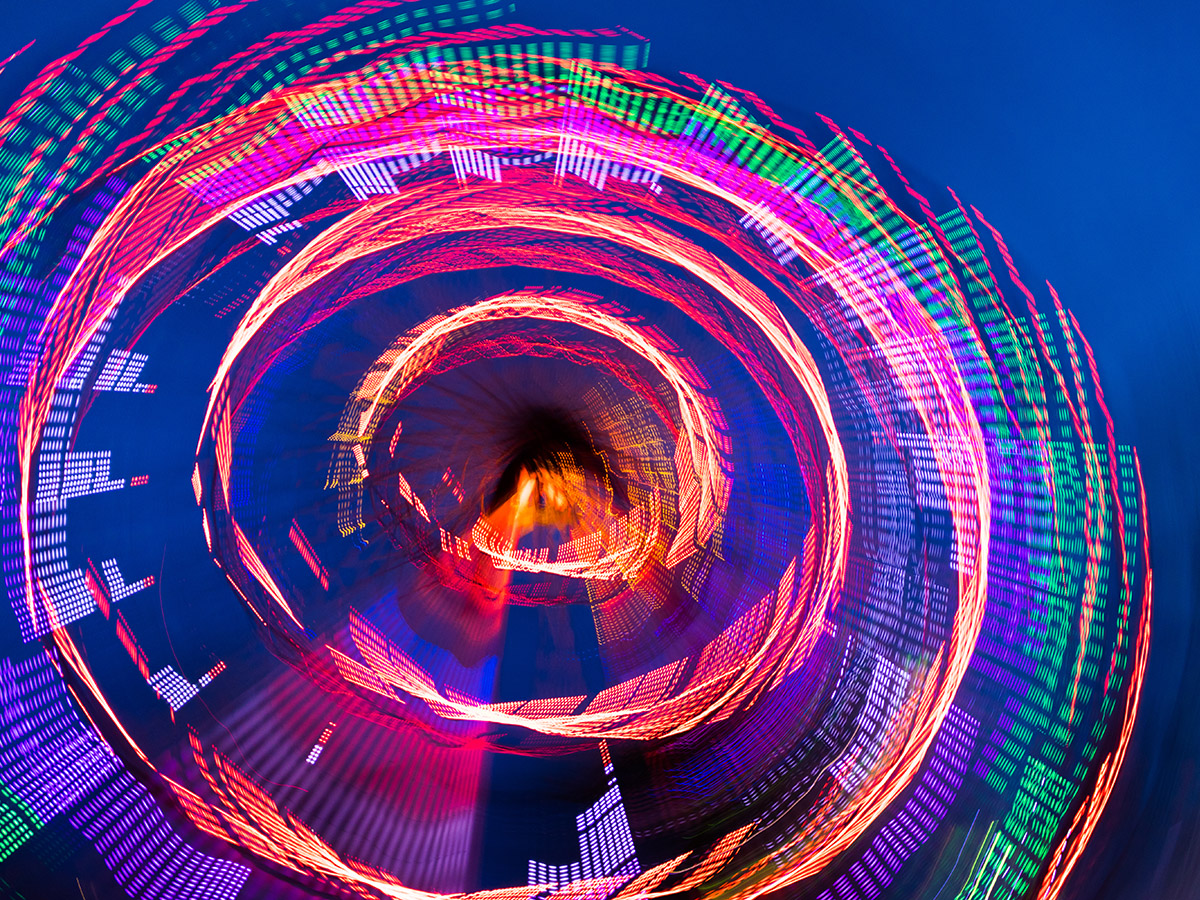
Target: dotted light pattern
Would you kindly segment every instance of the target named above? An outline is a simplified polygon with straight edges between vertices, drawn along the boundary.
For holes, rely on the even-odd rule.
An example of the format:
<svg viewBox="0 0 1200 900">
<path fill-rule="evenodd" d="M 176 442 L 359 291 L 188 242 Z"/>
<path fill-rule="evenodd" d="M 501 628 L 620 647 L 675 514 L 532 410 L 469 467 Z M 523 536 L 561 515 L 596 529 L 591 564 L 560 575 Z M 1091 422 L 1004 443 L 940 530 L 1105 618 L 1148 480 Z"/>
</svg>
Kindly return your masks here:
<svg viewBox="0 0 1200 900">
<path fill-rule="evenodd" d="M 363 721 L 493 753 L 602 748 L 608 787 L 578 819 L 579 863 L 528 862 L 528 883 L 474 892 L 471 897 L 707 895 L 746 898 L 782 889 L 842 898 L 879 896 L 945 822 L 970 778 L 975 812 L 950 875 L 960 896 L 1055 896 L 1083 850 L 1113 787 L 1133 725 L 1148 648 L 1150 587 L 1146 520 L 1136 454 L 1116 443 L 1090 348 L 1051 286 L 1038 302 L 999 234 L 975 208 L 923 196 L 880 146 L 822 119 L 823 147 L 744 91 L 644 73 L 645 43 L 625 32 L 565 33 L 484 24 L 500 4 L 466 2 L 433 8 L 439 35 L 402 27 L 390 4 L 365 4 L 237 55 L 210 78 L 190 79 L 116 148 L 104 143 L 105 115 L 145 103 L 133 86 L 106 99 L 48 180 L 35 180 L 55 149 L 40 143 L 10 185 L 2 217 L 13 310 L 45 326 L 13 347 L 5 385 L 21 398 L 12 430 L 20 480 L 7 578 L 23 642 L 45 637 L 97 727 L 144 761 L 199 833 L 244 848 L 265 867 L 366 896 L 437 898 L 310 828 L 212 742 L 186 730 L 187 772 L 154 765 L 144 732 L 92 669 L 90 613 L 135 605 L 155 578 L 126 583 L 116 558 L 88 570 L 67 560 L 67 501 L 126 488 L 109 451 L 66 450 L 91 392 L 154 393 L 140 378 L 153 361 L 129 346 L 179 297 L 271 247 L 276 253 L 244 309 L 230 301 L 213 313 L 240 317 L 211 381 L 192 480 L 207 547 L 261 632 L 295 651 L 295 672 Z M 448 559 L 551 579 L 526 601 L 551 606 L 564 582 L 594 591 L 597 634 L 637 634 L 629 606 L 664 577 L 721 614 L 711 633 L 671 658 L 586 692 L 499 701 L 453 684 L 368 613 L 351 607 L 335 640 L 305 623 L 306 598 L 249 512 L 236 461 L 260 426 L 253 399 L 298 342 L 345 309 L 425 277 L 508 267 L 542 270 L 543 286 L 521 284 L 415 321 L 358 381 L 334 438 L 330 480 L 345 538 L 365 530 L 364 497 L 381 471 L 404 522 L 427 533 L 423 560 Z M 398 464 L 406 399 L 426 382 L 470 361 L 554 354 L 604 369 L 635 398 L 620 417 L 674 445 L 633 460 L 646 485 L 627 510 L 553 555 L 522 547 L 483 525 L 457 530 Z M 146 896 L 189 894 L 149 879 L 177 858 L 206 885 L 196 895 L 235 896 L 247 870 L 184 847 L 148 798 L 128 808 L 157 838 L 130 864 L 126 834 L 97 824 L 98 809 L 135 785 L 97 735 L 63 744 L 49 716 L 24 722 L 6 702 L 6 729 L 36 729 L 35 759 L 0 756 L 11 854 L 48 816 L 67 808 L 123 886 Z M 790 452 L 785 464 L 746 471 L 736 402 L 690 350 L 700 339 L 670 334 L 632 305 L 573 287 L 570 276 L 603 281 L 644 306 L 687 318 L 761 396 Z M 83 184 L 92 202 L 40 305 L 19 299 L 29 260 L 66 191 Z M 120 613 L 114 635 L 175 716 L 200 690 L 170 666 L 154 669 Z M 182 290 L 138 288 L 229 222 L 247 237 L 187 276 Z M 192 8 L 161 53 L 128 66 L 143 76 L 243 7 Z M 353 21 L 363 27 L 304 67 L 273 66 L 275 89 L 262 96 L 265 62 Z M 739 504 L 756 491 L 803 498 L 809 514 L 757 531 Z M 608 745 L 658 761 L 646 800 L 618 788 Z M 325 592 L 338 580 L 293 516 L 282 532 Z M 33 103 L 61 100 L 63 65 L 35 83 L 0 128 L 13 135 Z M 95 775 L 59 786 L 29 769 L 75 759 Z M 723 825 L 668 851 L 650 838 L 710 819 Z M 737 547 L 750 585 L 721 590 L 721 561 Z M 549 343 L 519 331 L 533 321 L 560 329 Z M 316 765 L 328 728 L 304 761 Z M 459 472 L 438 473 L 459 494 Z"/>
</svg>

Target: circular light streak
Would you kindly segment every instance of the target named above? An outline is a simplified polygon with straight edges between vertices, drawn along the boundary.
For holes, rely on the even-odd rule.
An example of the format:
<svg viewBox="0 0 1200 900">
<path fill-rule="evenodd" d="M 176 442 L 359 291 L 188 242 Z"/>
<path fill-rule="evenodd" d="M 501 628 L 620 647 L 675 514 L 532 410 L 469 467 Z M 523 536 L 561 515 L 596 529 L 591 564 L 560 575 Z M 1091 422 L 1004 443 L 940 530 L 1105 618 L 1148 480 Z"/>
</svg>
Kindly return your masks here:
<svg viewBox="0 0 1200 900">
<path fill-rule="evenodd" d="M 952 756 L 961 785 L 969 754 L 997 812 L 962 889 L 1003 882 L 1015 891 L 1054 897 L 1097 823 L 1128 744 L 1147 654 L 1150 583 L 1136 456 L 1117 447 L 1088 346 L 1055 294 L 1039 307 L 997 231 L 959 203 L 939 217 L 880 147 L 831 123 L 824 149 L 733 88 L 677 82 L 543 43 L 507 45 L 513 34 L 486 30 L 363 44 L 285 85 L 218 112 L 219 89 L 171 128 L 150 129 L 138 155 L 95 171 L 126 179 L 47 308 L 15 422 L 22 622 L 53 645 L 76 699 L 105 737 L 138 757 L 198 830 L 330 890 L 405 898 L 700 895 L 745 898 L 815 885 L 886 829 L 900 799 L 921 796 Z M 167 767 L 92 661 L 94 634 L 63 615 L 59 571 L 42 560 L 47 443 L 74 372 L 96 393 L 108 370 L 86 374 L 112 330 L 130 348 L 182 299 L 256 264 L 263 274 L 216 360 L 191 471 L 204 542 L 255 628 L 298 678 L 364 727 L 426 739 L 453 752 L 550 757 L 600 750 L 610 776 L 614 757 L 653 759 L 645 834 L 681 831 L 708 813 L 719 823 L 623 868 L 544 878 L 479 890 L 433 891 L 344 850 L 282 806 L 268 786 L 191 728 L 184 762 Z M 711 619 L 630 654 L 641 667 L 612 656 L 603 688 L 500 699 L 455 683 L 444 657 L 418 658 L 429 642 L 387 633 L 344 576 L 327 571 L 294 516 L 290 535 L 314 574 L 355 600 L 327 608 L 289 572 L 268 516 L 243 488 L 257 458 L 258 410 L 291 363 L 353 316 L 452 276 L 507 286 L 453 299 L 428 316 L 415 301 L 356 380 L 333 437 L 329 479 L 341 541 L 363 533 L 366 492 L 387 490 L 389 514 L 415 517 L 428 541 L 406 561 L 485 606 L 491 642 L 508 607 L 570 606 L 584 590 L 600 634 L 614 618 L 639 639 L 635 600 Z M 493 508 L 465 520 L 467 503 L 439 500 L 399 461 L 411 399 L 449 372 L 523 356 L 569 360 L 626 391 L 674 448 L 644 456 L 624 437 L 641 492 L 624 511 L 588 510 L 588 529 L 545 547 L 527 537 L 570 503 L 589 505 L 604 492 L 570 494 L 571 459 L 552 474 L 522 470 L 506 535 Z M 732 383 L 773 416 L 806 505 L 782 503 L 784 535 L 758 529 L 754 514 L 771 498 L 755 433 L 733 428 Z M 1014 775 L 1001 732 L 1031 735 L 1034 724 L 1061 743 Z M 710 743 L 747 770 L 716 786 L 691 775 Z M 44 196 L 7 232 L 10 255 L 55 208 Z M 1053 780 L 1052 814 L 1038 825 L 1027 798 Z M 886 160 L 905 193 L 888 192 L 861 153 Z M 744 579 L 722 591 L 706 573 L 723 561 Z M 591 446 L 610 485 L 621 466 Z M 985 748 L 980 723 L 986 713 L 1002 738 Z M 106 619 L 114 590 L 90 581 Z M 134 660 L 139 652 L 127 622 L 115 631 Z M 980 251 L 990 239 L 1005 274 Z M 542 345 L 522 334 L 548 328 Z M 470 528 L 444 524 L 447 509 Z"/>
</svg>

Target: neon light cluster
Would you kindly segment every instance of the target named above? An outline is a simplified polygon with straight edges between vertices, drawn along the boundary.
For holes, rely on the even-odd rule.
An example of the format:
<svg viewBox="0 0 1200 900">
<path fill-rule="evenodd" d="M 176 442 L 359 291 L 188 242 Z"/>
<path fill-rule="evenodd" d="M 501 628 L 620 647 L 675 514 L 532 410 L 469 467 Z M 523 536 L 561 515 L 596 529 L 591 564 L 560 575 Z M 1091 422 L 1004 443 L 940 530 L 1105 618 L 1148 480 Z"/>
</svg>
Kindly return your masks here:
<svg viewBox="0 0 1200 900">
<path fill-rule="evenodd" d="M 647 72 L 648 42 L 622 29 L 544 31 L 510 23 L 511 4 L 356 2 L 280 31 L 262 3 L 140 4 L 39 76 L 0 122 L 0 299 L 11 327 L 0 339 L 0 424 L 17 478 L 4 508 L 4 571 L 15 631 L 0 669 L 0 865 L 16 866 L 40 829 L 61 812 L 96 849 L 119 889 L 134 896 L 237 896 L 251 877 L 279 894 L 494 900 L 541 897 L 792 896 L 1057 896 L 1096 827 L 1128 748 L 1147 660 L 1151 587 L 1146 513 L 1136 452 L 1116 443 L 1091 349 L 1053 288 L 1028 285 L 998 230 L 953 193 L 922 192 L 881 146 L 824 118 L 792 127 L 746 90 Z M 115 539 L 119 501 L 148 520 Z M 913 871 L 945 857 L 936 880 Z"/>
</svg>

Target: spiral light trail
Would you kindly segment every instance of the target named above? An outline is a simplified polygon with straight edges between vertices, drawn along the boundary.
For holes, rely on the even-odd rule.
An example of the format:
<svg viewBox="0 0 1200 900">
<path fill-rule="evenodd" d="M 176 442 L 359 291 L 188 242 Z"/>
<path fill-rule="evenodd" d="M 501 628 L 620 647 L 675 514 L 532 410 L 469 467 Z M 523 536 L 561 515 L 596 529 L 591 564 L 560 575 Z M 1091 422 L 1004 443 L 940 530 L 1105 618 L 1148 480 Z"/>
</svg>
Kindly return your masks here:
<svg viewBox="0 0 1200 900">
<path fill-rule="evenodd" d="M 18 890 L 50 833 L 82 836 L 77 865 L 116 896 L 473 898 L 1056 897 L 1102 815 L 1130 741 L 1148 653 L 1151 585 L 1145 505 L 1135 451 L 1116 442 L 1091 349 L 1053 288 L 1027 285 L 1000 233 L 952 192 L 924 191 L 881 146 L 822 117 L 791 126 L 749 91 L 648 70 L 648 41 L 626 30 L 558 31 L 524 27 L 500 0 L 314 4 L 312 20 L 275 21 L 273 2 L 142 1 L 40 74 L 0 121 L 3 446 L 14 489 L 4 495 L 4 574 L 12 614 L 0 683 L 0 873 Z"/>
</svg>

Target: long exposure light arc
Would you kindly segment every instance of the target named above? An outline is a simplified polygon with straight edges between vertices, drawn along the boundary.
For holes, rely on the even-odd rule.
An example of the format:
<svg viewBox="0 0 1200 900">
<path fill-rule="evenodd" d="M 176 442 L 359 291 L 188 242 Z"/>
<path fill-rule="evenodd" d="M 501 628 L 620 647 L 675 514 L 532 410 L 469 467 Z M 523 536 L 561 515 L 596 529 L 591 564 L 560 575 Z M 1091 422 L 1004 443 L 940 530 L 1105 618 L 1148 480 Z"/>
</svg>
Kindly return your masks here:
<svg viewBox="0 0 1200 900">
<path fill-rule="evenodd" d="M 211 123 L 188 119 L 112 169 L 130 181 L 98 222 L 46 311 L 16 420 L 20 584 L 17 615 L 52 643 L 93 726 L 137 755 L 200 831 L 331 889 L 404 898 L 705 895 L 745 898 L 827 884 L 850 851 L 874 846 L 901 799 L 921 796 L 958 728 L 974 742 L 953 779 L 978 778 L 996 812 L 962 889 L 1056 896 L 1095 827 L 1126 753 L 1145 671 L 1151 589 L 1145 508 L 1136 455 L 1117 445 L 1090 348 L 1053 290 L 1042 305 L 1021 279 L 1002 237 L 973 206 L 938 215 L 882 149 L 824 119 L 835 138 L 822 149 L 750 95 L 688 79 L 675 82 L 569 48 L 491 46 L 477 56 L 450 50 L 502 36 L 483 28 L 328 51 L 329 64 L 363 56 L 360 72 L 328 78 L 325 67 L 217 116 L 217 95 L 200 107 Z M 531 875 L 528 884 L 463 891 L 427 890 L 336 847 L 339 838 L 309 827 L 196 726 L 187 730 L 186 771 L 165 767 L 107 683 L 40 553 L 47 524 L 35 510 L 49 483 L 43 456 L 61 392 L 118 322 L 125 354 L 184 295 L 152 288 L 181 259 L 207 260 L 183 284 L 211 286 L 261 254 L 265 273 L 218 356 L 191 470 L 206 546 L 255 630 L 291 655 L 281 677 L 309 677 L 337 707 L 380 729 L 409 730 L 472 754 L 601 752 L 611 775 L 610 740 L 624 752 L 669 755 L 728 728 L 748 774 L 773 785 L 768 759 L 791 751 L 746 737 L 756 716 L 786 729 L 783 699 L 800 686 L 833 686 L 824 707 L 795 704 L 810 737 L 850 723 L 787 803 L 745 801 L 727 829 L 605 874 Z M 350 395 L 352 429 L 334 435 L 332 491 L 360 493 L 377 430 L 420 385 L 456 370 L 429 367 L 451 335 L 533 322 L 596 341 L 595 359 L 630 351 L 666 384 L 660 423 L 676 444 L 645 503 L 558 547 L 566 563 L 520 546 L 485 523 L 453 531 L 428 487 L 430 475 L 452 484 L 463 472 L 385 471 L 401 499 L 395 509 L 441 537 L 418 560 L 503 571 L 488 601 L 501 610 L 511 577 L 575 579 L 619 611 L 641 590 L 661 604 L 704 604 L 686 577 L 730 552 L 762 554 L 702 639 L 588 690 L 501 698 L 472 693 L 414 656 L 417 638 L 378 624 L 386 609 L 351 605 L 316 625 L 314 597 L 297 588 L 242 484 L 254 453 L 252 414 L 292 356 L 365 306 L 441 275 L 506 278 L 505 265 L 541 270 L 548 288 L 523 279 L 420 315 Z M 794 452 L 785 463 L 804 493 L 776 547 L 753 528 L 753 435 L 736 433 L 725 416 L 750 416 L 706 370 L 727 358 Z M 64 214 L 49 192 L 14 214 L 33 181 L 32 160 L 5 208 L 10 254 L 33 225 Z M 924 611 L 918 647 L 871 632 L 875 606 L 904 610 L 914 597 Z M 1018 770 L 998 754 L 1041 720 L 1062 745 Z M 911 526 L 873 519 L 870 492 L 881 486 L 913 496 Z M 1024 847 L 1016 836 L 1032 819 L 1029 796 L 1055 778 L 1050 831 Z M 1030 684 L 996 701 L 983 686 L 1005 652 L 1029 654 L 1015 664 Z M 293 543 L 333 597 L 340 580 L 292 515 Z M 898 544 L 913 574 L 883 595 L 883 550 Z M 864 159 L 881 154 L 907 188 L 907 201 L 888 195 Z M 628 302 L 696 325 L 693 337 L 668 336 Z M 98 609 L 134 589 L 91 578 Z M 322 184 L 322 205 L 294 220 L 285 210 Z M 385 463 L 415 440 L 395 423 Z M 255 233 L 236 246 L 206 254 L 237 227 Z M 1027 300 L 1020 314 L 1002 296 L 1001 277 Z M 139 658 L 128 625 L 118 626 L 130 658 Z M 990 265 L 981 233 L 996 246 L 1003 267 Z M 592 599 L 598 636 L 609 608 Z M 599 42 L 637 39 L 604 31 Z M 237 11 L 208 17 L 202 31 Z"/>
</svg>

